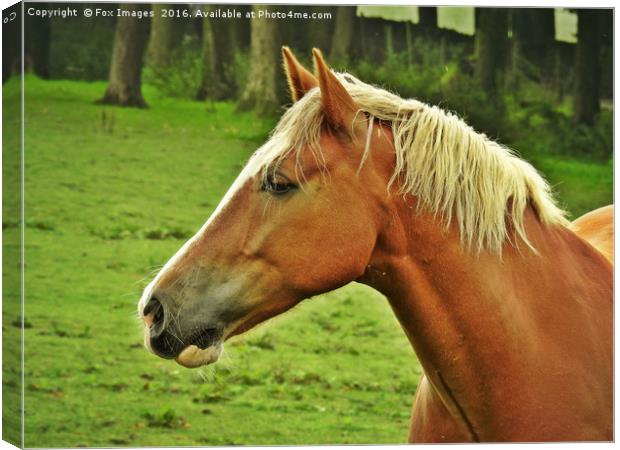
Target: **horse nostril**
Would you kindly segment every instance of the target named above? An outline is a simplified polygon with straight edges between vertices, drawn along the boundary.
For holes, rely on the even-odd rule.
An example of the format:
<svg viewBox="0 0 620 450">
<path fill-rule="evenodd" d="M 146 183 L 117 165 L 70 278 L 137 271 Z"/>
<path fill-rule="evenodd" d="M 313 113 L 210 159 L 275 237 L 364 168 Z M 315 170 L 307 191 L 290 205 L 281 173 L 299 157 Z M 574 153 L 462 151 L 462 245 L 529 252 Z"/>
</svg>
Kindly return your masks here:
<svg viewBox="0 0 620 450">
<path fill-rule="evenodd" d="M 163 307 L 159 307 L 155 313 L 154 318 L 155 325 L 163 321 L 164 315 Z"/>
<path fill-rule="evenodd" d="M 164 358 L 173 358 L 177 356 L 185 346 L 184 342 L 176 336 L 181 334 L 178 329 L 171 330 L 167 330 L 168 325 L 165 319 L 166 314 L 169 314 L 162 303 L 157 296 L 152 295 L 143 308 L 144 323 L 148 329 L 148 336 L 150 344 L 150 349 L 156 354 Z"/>
<path fill-rule="evenodd" d="M 149 326 L 152 327 L 158 325 L 162 323 L 164 319 L 164 309 L 162 303 L 153 295 L 149 300 L 145 306 L 143 310 L 143 315 Z"/>
</svg>

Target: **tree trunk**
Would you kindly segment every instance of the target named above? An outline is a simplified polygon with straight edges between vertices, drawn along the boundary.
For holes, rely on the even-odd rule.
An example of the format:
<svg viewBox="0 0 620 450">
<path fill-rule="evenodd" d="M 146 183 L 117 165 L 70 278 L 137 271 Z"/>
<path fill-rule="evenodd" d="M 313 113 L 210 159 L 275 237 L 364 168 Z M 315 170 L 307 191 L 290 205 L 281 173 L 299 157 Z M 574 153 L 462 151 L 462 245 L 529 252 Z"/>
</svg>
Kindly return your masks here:
<svg viewBox="0 0 620 450">
<path fill-rule="evenodd" d="M 542 8 L 514 8 L 512 12 L 513 60 L 513 65 L 517 72 L 524 72 L 528 77 L 537 79 L 541 81 L 548 81 L 552 79 L 554 57 L 553 53 L 555 38 L 554 10 Z"/>
<path fill-rule="evenodd" d="M 202 62 L 202 77 L 201 84 L 196 95 L 196 100 L 204 100 L 207 98 L 215 98 L 216 94 L 219 90 L 221 83 L 218 78 L 217 63 L 217 52 L 215 40 L 215 34 L 213 24 L 209 18 L 205 17 L 202 21 Z M 215 7 L 212 5 L 204 5 L 202 9 L 211 10 Z"/>
<path fill-rule="evenodd" d="M 332 13 L 332 20 L 320 19 L 308 21 L 307 25 L 309 27 L 307 40 L 312 43 L 310 47 L 316 47 L 327 52 L 328 47 L 332 44 L 331 37 L 334 32 L 333 22 L 334 23 L 333 17 L 337 17 L 337 7 L 334 7 L 326 5 L 322 5 L 318 6 L 314 6 L 308 7 L 310 13 Z"/>
<path fill-rule="evenodd" d="M 331 64 L 347 64 L 349 60 L 351 44 L 353 36 L 354 23 L 356 16 L 356 6 L 339 6 L 337 9 L 335 24 L 335 28 L 332 37 L 330 60 Z"/>
<path fill-rule="evenodd" d="M 385 52 L 386 58 L 391 58 L 394 54 L 394 47 L 393 28 L 391 22 L 387 21 L 384 25 L 385 45 Z"/>
<path fill-rule="evenodd" d="M 229 98 L 234 94 L 235 82 L 231 69 L 235 55 L 235 51 L 238 46 L 238 20 L 216 20 L 205 17 L 202 22 L 203 26 L 202 59 L 202 81 L 196 96 L 196 100 L 204 100 L 208 98 L 219 100 Z M 203 9 L 208 10 L 214 10 L 216 6 L 204 4 Z"/>
<path fill-rule="evenodd" d="M 476 8 L 476 52 L 477 56 L 476 67 L 476 75 L 482 88 L 491 99 L 497 99 L 498 89 L 498 78 L 503 74 L 506 63 L 506 56 L 508 48 L 508 11 L 503 8 Z"/>
<path fill-rule="evenodd" d="M 124 16 L 118 18 L 111 64 L 108 87 L 100 103 L 124 106 L 148 107 L 141 94 L 141 74 L 144 53 L 148 38 L 149 30 L 149 22 L 147 18 Z M 148 4 L 122 4 L 121 9 L 130 13 L 146 12 L 150 9 Z"/>
<path fill-rule="evenodd" d="M 183 37 L 183 24 L 186 19 L 171 17 L 162 17 L 162 10 L 175 9 L 173 5 L 157 4 L 153 4 L 152 7 L 154 15 L 151 21 L 151 28 L 147 54 L 147 60 L 150 66 L 157 71 L 158 70 L 170 67 L 173 63 L 174 50 L 179 47 Z"/>
<path fill-rule="evenodd" d="M 208 98 L 214 98 L 215 94 L 218 90 L 219 83 L 217 79 L 216 58 L 215 34 L 213 29 L 211 20 L 206 17 L 202 19 L 202 53 L 201 57 L 202 63 L 202 77 L 201 84 L 196 95 L 196 100 L 204 100 Z M 212 5 L 204 5 L 203 10 L 210 10 L 214 8 Z"/>
<path fill-rule="evenodd" d="M 600 111 L 599 90 L 600 67 L 599 54 L 599 32 L 598 25 L 599 14 L 597 10 L 589 9 L 578 9 L 577 13 L 578 17 L 578 25 L 576 53 L 576 76 L 574 97 L 575 105 L 575 117 L 578 123 L 593 124 L 596 114 Z"/>
<path fill-rule="evenodd" d="M 33 73 L 42 78 L 49 78 L 49 61 L 51 32 L 50 22 L 50 18 L 43 18 L 26 14 L 24 18 L 24 59 L 25 71 Z M 49 3 L 41 3 L 41 7 L 48 7 Z"/>
<path fill-rule="evenodd" d="M 405 26 L 406 38 L 405 36 L 406 46 L 407 64 L 409 69 L 411 69 L 413 65 L 413 48 L 412 29 L 412 25 L 410 22 L 406 22 Z"/>
<path fill-rule="evenodd" d="M 385 22 L 383 19 L 360 17 L 360 27 L 361 49 L 362 57 L 370 61 L 374 64 L 380 64 L 384 62 L 386 55 L 385 51 L 386 47 Z"/>
<path fill-rule="evenodd" d="M 247 52 L 250 46 L 251 32 L 251 20 L 245 20 L 238 21 L 234 21 L 232 34 L 235 36 L 235 41 L 237 44 L 235 51 L 243 52 Z M 251 5 L 237 5 L 236 8 L 240 10 L 243 18 L 247 17 L 247 13 L 251 12 Z"/>
<path fill-rule="evenodd" d="M 251 8 L 256 17 L 251 20 L 250 71 L 247 82 L 238 105 L 238 110 L 255 110 L 258 115 L 270 115 L 275 113 L 279 106 L 277 90 L 277 77 L 281 66 L 277 57 L 278 52 L 277 43 L 277 21 L 272 19 L 258 18 L 258 11 L 266 9 L 273 11 L 273 7 L 255 5 Z"/>
<path fill-rule="evenodd" d="M 432 34 L 436 33 L 438 29 L 437 20 L 437 7 L 418 7 L 419 20 L 419 24 L 421 29 L 427 34 Z"/>
</svg>

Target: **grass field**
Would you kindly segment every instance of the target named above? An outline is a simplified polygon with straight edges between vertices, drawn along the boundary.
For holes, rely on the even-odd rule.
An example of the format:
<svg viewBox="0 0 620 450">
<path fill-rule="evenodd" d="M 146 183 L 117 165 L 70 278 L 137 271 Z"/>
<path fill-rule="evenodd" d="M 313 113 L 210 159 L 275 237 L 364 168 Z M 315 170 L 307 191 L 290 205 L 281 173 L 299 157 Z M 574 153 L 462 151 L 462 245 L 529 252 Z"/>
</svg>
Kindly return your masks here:
<svg viewBox="0 0 620 450">
<path fill-rule="evenodd" d="M 161 265 L 202 225 L 253 150 L 264 140 L 274 121 L 236 113 L 231 103 L 209 104 L 163 98 L 147 87 L 144 93 L 152 108 L 143 110 L 103 107 L 92 103 L 104 92 L 105 84 L 31 80 L 26 81 L 25 209 L 26 213 L 25 446 L 34 447 L 177 445 L 405 443 L 413 393 L 422 370 L 383 296 L 357 283 L 302 303 L 295 310 L 229 342 L 224 357 L 216 366 L 191 371 L 148 354 L 142 345 L 142 335 L 134 310 L 141 290 Z M 540 158 L 541 168 L 558 188 L 562 202 L 576 214 L 612 201 L 612 166 L 578 161 Z M 19 159 L 4 157 L 4 257 L 18 258 L 18 247 L 6 247 L 19 236 L 19 221 L 7 213 L 11 195 L 6 186 L 18 185 Z M 19 338 L 18 312 L 8 301 L 5 294 L 4 313 L 5 350 Z M 19 384 L 19 370 L 3 366 L 4 392 L 15 393 Z M 3 266 L 5 285 L 14 281 L 14 265 Z M 4 95 L 17 95 L 17 84 L 11 79 Z M 6 408 L 14 408 L 15 395 L 4 396 Z M 16 364 L 19 359 L 12 352 L 4 361 Z M 5 129 L 17 120 L 5 116 Z"/>
</svg>

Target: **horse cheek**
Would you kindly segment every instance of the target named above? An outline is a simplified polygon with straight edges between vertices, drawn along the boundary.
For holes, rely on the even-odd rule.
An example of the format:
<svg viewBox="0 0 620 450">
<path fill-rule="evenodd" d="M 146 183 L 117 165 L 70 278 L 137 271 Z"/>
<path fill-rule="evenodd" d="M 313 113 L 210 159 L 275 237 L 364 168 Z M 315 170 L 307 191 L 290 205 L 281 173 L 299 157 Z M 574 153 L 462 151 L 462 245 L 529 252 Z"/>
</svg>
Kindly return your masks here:
<svg viewBox="0 0 620 450">
<path fill-rule="evenodd" d="M 292 257 L 287 272 L 289 281 L 294 288 L 304 293 L 306 297 L 323 293 L 339 288 L 360 277 L 363 273 L 373 250 L 374 246 L 373 232 L 370 226 L 361 223 L 356 227 L 349 227 L 329 236 L 315 237 L 307 236 L 302 245 L 298 245 L 296 252 Z"/>
</svg>

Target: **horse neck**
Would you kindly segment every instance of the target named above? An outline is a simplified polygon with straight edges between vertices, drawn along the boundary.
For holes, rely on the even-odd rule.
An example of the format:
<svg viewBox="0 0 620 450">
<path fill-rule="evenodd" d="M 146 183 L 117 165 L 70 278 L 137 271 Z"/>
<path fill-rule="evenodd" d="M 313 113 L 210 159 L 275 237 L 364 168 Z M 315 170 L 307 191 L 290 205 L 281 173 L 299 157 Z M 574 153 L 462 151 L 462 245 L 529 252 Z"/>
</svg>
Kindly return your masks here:
<svg viewBox="0 0 620 450">
<path fill-rule="evenodd" d="M 415 206 L 403 201 L 393 212 L 389 230 L 380 236 L 376 250 L 362 280 L 385 294 L 412 344 L 431 385 L 455 415 L 481 407 L 480 399 L 488 398 L 493 380 L 508 377 L 527 379 L 521 370 L 527 354 L 534 354 L 531 348 L 536 345 L 536 338 L 558 311 L 540 301 L 546 295 L 557 297 L 553 268 L 546 267 L 544 262 L 553 251 L 557 257 L 570 258 L 570 250 L 567 246 L 575 236 L 564 228 L 548 229 L 539 222 L 535 213 L 529 209 L 526 213 L 525 223 L 529 238 L 539 253 L 535 254 L 522 242 L 517 250 L 506 242 L 502 257 L 484 251 L 479 255 L 462 247 L 457 227 L 447 228 L 431 215 L 413 213 Z M 478 410 L 479 416 L 488 412 Z"/>
<path fill-rule="evenodd" d="M 522 278 L 537 270 L 536 262 L 541 256 L 534 254 L 522 241 L 517 248 L 507 243 L 504 247 L 502 256 L 484 251 L 480 253 L 463 248 L 456 224 L 447 227 L 436 217 L 416 210 L 415 202 L 402 201 L 392 213 L 389 229 L 382 232 L 363 280 L 386 295 L 416 349 L 424 353 L 426 346 L 436 348 L 437 344 L 445 341 L 446 333 L 453 332 L 457 338 L 469 327 L 481 334 L 492 333 L 487 327 L 480 329 L 481 322 L 514 321 L 515 317 L 510 310 L 524 305 L 512 305 L 511 296 L 507 296 L 511 284 L 519 285 Z M 535 246 L 549 236 L 538 222 L 533 211 L 527 211 L 526 216 L 528 235 Z M 442 335 L 443 339 L 430 339 L 436 330 Z M 531 264 L 523 264 L 524 260 Z"/>
</svg>

